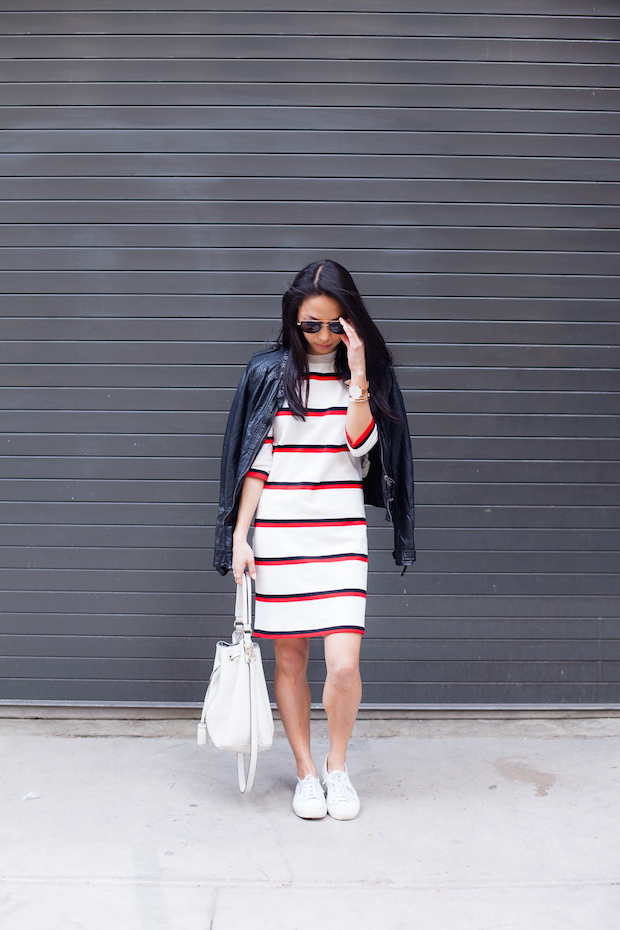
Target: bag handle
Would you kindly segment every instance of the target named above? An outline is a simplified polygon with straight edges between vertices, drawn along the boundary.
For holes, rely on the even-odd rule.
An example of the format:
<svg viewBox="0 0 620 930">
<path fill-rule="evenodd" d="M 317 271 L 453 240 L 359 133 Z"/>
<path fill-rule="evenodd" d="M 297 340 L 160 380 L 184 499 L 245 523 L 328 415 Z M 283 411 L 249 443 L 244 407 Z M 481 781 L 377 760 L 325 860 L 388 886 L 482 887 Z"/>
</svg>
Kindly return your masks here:
<svg viewBox="0 0 620 930">
<path fill-rule="evenodd" d="M 252 631 L 252 589 L 250 575 L 245 571 L 242 577 L 242 584 L 237 586 L 235 611 L 234 634 L 238 642 L 243 641 L 243 659 L 248 665 L 250 716 L 250 754 L 247 778 L 245 772 L 245 753 L 237 753 L 238 775 L 239 790 L 243 793 L 249 793 L 252 788 L 256 771 L 258 754 L 256 679 L 256 660 L 254 654 L 254 644 L 251 637 Z"/>
<path fill-rule="evenodd" d="M 242 635 L 251 637 L 252 629 L 252 593 L 250 575 L 245 571 L 242 577 L 242 584 L 236 586 L 235 618 L 234 625 L 234 632 L 240 636 Z"/>
</svg>

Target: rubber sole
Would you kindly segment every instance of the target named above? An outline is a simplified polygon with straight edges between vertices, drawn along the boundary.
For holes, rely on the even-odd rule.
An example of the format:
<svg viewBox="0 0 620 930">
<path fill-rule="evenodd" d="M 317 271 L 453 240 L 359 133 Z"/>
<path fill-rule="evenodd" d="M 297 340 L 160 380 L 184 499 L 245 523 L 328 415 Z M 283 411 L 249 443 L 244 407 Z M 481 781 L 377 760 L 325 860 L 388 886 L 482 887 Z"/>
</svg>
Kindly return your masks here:
<svg viewBox="0 0 620 930">
<path fill-rule="evenodd" d="M 326 816 L 328 812 L 326 807 L 324 813 L 317 812 L 307 813 L 301 813 L 295 809 L 294 805 L 293 807 L 294 813 L 302 819 L 312 819 L 310 820 L 318 819 L 322 819 Z"/>
</svg>

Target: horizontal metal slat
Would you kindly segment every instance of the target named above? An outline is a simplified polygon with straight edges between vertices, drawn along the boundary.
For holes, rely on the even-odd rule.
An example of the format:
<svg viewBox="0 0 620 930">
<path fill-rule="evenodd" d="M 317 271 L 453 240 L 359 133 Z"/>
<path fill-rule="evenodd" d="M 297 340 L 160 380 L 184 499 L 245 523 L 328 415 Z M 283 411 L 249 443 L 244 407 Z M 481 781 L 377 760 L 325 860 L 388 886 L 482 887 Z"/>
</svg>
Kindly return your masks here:
<svg viewBox="0 0 620 930">
<path fill-rule="evenodd" d="M 597 642 L 583 640 L 538 639 L 533 641 L 504 639 L 462 639 L 435 641 L 408 639 L 400 641 L 398 662 L 424 662 L 434 663 L 476 661 L 491 662 L 591 662 L 600 659 Z M 145 636 L 101 636 L 94 634 L 71 636 L 45 635 L 46 656 L 65 657 L 69 648 L 72 657 L 87 658 L 97 656 L 107 659 L 160 659 L 173 661 L 177 659 L 212 660 L 215 652 L 216 637 Z M 0 649 L 5 656 L 36 657 L 40 643 L 36 635 L 0 635 Z M 390 640 L 374 639 L 366 634 L 362 646 L 363 661 L 368 672 L 369 662 L 393 660 L 394 648 Z M 620 661 L 620 640 L 606 640 L 605 645 L 605 661 Z"/>
<path fill-rule="evenodd" d="M 346 202 L 375 201 L 403 202 L 412 204 L 416 202 L 513 203 L 589 205 L 617 206 L 620 200 L 620 183 L 613 181 L 602 183 L 566 181 L 528 181 L 446 178 L 409 179 L 397 178 L 287 178 L 254 177 L 150 178 L 70 178 L 58 177 L 52 185 L 47 178 L 0 178 L 0 200 L 141 200 L 166 200 L 319 201 Z"/>
<path fill-rule="evenodd" d="M 495 594 L 473 595 L 412 594 L 407 596 L 386 594 L 369 596 L 367 603 L 367 617 L 391 615 L 396 623 L 403 617 L 420 616 L 445 616 L 458 611 L 458 616 L 527 617 L 617 617 L 617 597 L 603 596 L 526 595 L 516 594 L 501 596 Z M 6 612 L 96 614 L 100 612 L 106 613 L 158 615 L 175 616 L 179 614 L 207 616 L 222 614 L 228 631 L 231 617 L 231 594 L 212 594 L 206 595 L 159 592 L 155 593 L 61 592 L 7 592 L 3 596 L 3 607 Z M 221 629 L 218 620 L 214 631 Z"/>
<path fill-rule="evenodd" d="M 186 455 L 196 457 L 219 457 L 221 453 L 221 435 L 208 437 L 190 434 L 169 436 L 143 434 L 136 438 L 130 434 L 13 434 L 0 438 L 0 450 L 3 455 L 36 456 L 74 455 L 79 456 L 132 456 L 136 458 L 159 456 L 178 456 L 180 442 Z M 618 456 L 618 443 L 616 439 L 578 438 L 482 437 L 476 435 L 463 437 L 414 436 L 414 456 L 416 460 L 441 458 L 470 459 L 477 458 L 502 460 L 537 459 L 604 461 Z"/>
<path fill-rule="evenodd" d="M 461 297 L 417 297 L 415 307 L 416 321 L 435 321 L 512 322 L 583 323 L 618 322 L 618 301 L 592 298 L 570 299 L 545 298 L 477 298 Z M 134 320 L 149 319 L 154 326 L 159 319 L 170 319 L 171 311 L 170 295 L 118 294 L 90 295 L 86 302 L 80 294 L 3 294 L 4 316 L 27 319 L 70 318 L 76 321 L 113 318 Z M 188 320 L 236 319 L 263 320 L 267 326 L 280 323 L 281 299 L 276 295 L 210 295 L 206 301 L 203 294 L 175 296 L 174 314 L 177 321 Z M 373 295 L 369 304 L 372 317 L 381 324 L 381 320 L 411 320 L 411 303 L 408 297 L 396 295 L 390 297 Z"/>
<path fill-rule="evenodd" d="M 195 412 L 169 411 L 44 411 L 8 411 L 1 415 L 0 423 L 6 435 L 33 434 L 90 434 L 109 435 L 128 434 L 135 438 L 163 435 L 172 439 L 176 436 L 223 436 L 228 416 L 226 412 L 213 411 Z M 547 413 L 519 415 L 466 413 L 420 413 L 410 412 L 408 418 L 410 431 L 413 436 L 460 436 L 517 438 L 522 436 L 548 438 L 561 437 L 618 439 L 618 416 L 554 416 Z"/>
<path fill-rule="evenodd" d="M 620 38 L 620 24 L 617 16 L 583 16 L 494 14 L 490 11 L 481 16 L 465 11 L 453 11 L 450 16 L 429 11 L 364 11 L 362 15 L 355 11 L 259 10 L 238 9 L 233 11 L 210 10 L 138 11 L 125 9 L 112 12 L 100 10 L 77 11 L 68 16 L 62 11 L 8 11 L 3 14 L 3 31 L 10 36 L 65 36 L 125 38 L 129 36 L 176 39 L 183 36 L 206 38 L 238 36 L 274 37 L 285 36 L 331 36 L 376 37 L 399 36 L 408 40 L 412 36 L 433 38 L 455 36 L 489 38 L 599 40 Z"/>
<path fill-rule="evenodd" d="M 118 129 L 285 130 L 323 130 L 378 131 L 395 128 L 401 131 L 445 131 L 555 133 L 569 134 L 575 132 L 575 118 L 579 115 L 579 133 L 598 134 L 617 134 L 617 123 L 614 112 L 598 111 L 530 110 L 413 107 L 409 108 L 315 106 L 222 106 L 112 106 L 48 107 L 42 106 L 10 107 L 0 112 L 0 128 L 5 129 Z M 0 57 L 7 57 L 7 47 L 0 38 Z"/>
<path fill-rule="evenodd" d="M 216 504 L 219 497 L 219 483 L 215 478 L 208 482 L 199 480 L 187 481 L 172 476 L 166 480 L 90 480 L 74 481 L 67 479 L 5 479 L 1 493 L 4 501 L 22 502 L 37 501 L 53 502 L 64 501 L 68 503 L 79 501 L 87 503 L 103 502 L 152 503 L 201 503 Z M 497 480 L 492 483 L 460 482 L 418 482 L 417 501 L 420 506 L 424 505 L 505 506 L 615 506 L 620 498 L 618 485 L 543 483 L 510 483 L 502 479 L 501 469 L 497 469 Z"/>
<path fill-rule="evenodd" d="M 181 455 L 165 457 L 109 457 L 105 455 L 82 457 L 72 456 L 67 449 L 64 455 L 49 456 L 41 454 L 36 456 L 0 455 L 0 477 L 7 479 L 62 479 L 68 481 L 93 480 L 137 480 L 219 481 L 220 461 L 218 457 L 193 457 Z M 598 485 L 620 483 L 620 463 L 615 461 L 544 461 L 502 460 L 424 459 L 416 458 L 415 467 L 417 482 L 451 482 L 492 483 L 501 481 L 515 483 L 524 482 L 592 484 Z"/>
<path fill-rule="evenodd" d="M 245 367 L 243 363 L 229 366 L 167 365 L 114 365 L 12 364 L 8 362 L 0 366 L 0 385 L 10 387 L 111 387 L 157 387 L 163 384 L 192 389 L 220 389 L 235 390 Z M 402 390 L 464 389 L 495 390 L 531 390 L 570 391 L 574 389 L 574 369 L 550 369 L 526 367 L 519 368 L 450 366 L 439 364 L 435 367 L 423 368 L 397 367 L 397 374 Z M 581 389 L 586 391 L 613 392 L 616 388 L 617 375 L 614 369 L 583 369 L 578 369 Z"/>
<path fill-rule="evenodd" d="M 302 83 L 297 75 L 293 83 L 225 82 L 220 78 L 212 82 L 183 82 L 178 79 L 169 83 L 139 80 L 131 83 L 66 81 L 62 72 L 45 83 L 19 83 L 2 85 L 4 106 L 19 107 L 106 107 L 195 107 L 199 106 L 256 107 L 372 107 L 505 109 L 522 111 L 537 110 L 618 112 L 619 93 L 616 88 L 563 87 L 441 84 L 367 83 L 368 77 L 359 83 Z"/>
<path fill-rule="evenodd" d="M 114 127 L 114 133 L 106 129 L 68 129 L 51 125 L 43 130 L 10 126 L 3 135 L 5 152 L 40 153 L 163 153 L 260 153 L 310 155 L 342 154 L 399 155 L 438 155 L 487 156 L 566 157 L 568 150 L 573 158 L 618 158 L 617 135 L 606 136 L 575 134 L 573 126 L 563 134 L 513 132 L 509 133 L 462 131 L 450 126 L 439 134 L 419 127 L 406 131 L 390 127 L 390 131 L 348 131 L 346 127 L 331 129 L 270 130 L 245 128 L 216 130 Z M 584 74 L 584 64 L 575 65 L 579 75 Z M 35 67 L 38 62 L 24 61 L 25 67 Z M 181 63 L 177 59 L 169 63 L 176 69 Z M 467 63 L 457 62 L 456 66 L 462 70 Z M 81 59 L 80 66 L 87 67 L 89 63 Z M 156 67 L 164 66 L 166 62 L 156 61 Z M 239 66 L 239 59 L 233 59 L 233 66 Z M 618 77 L 618 68 L 612 67 L 613 73 Z M 279 68 L 283 62 L 277 61 L 273 64 Z M 581 83 L 577 76 L 574 83 Z"/>
<path fill-rule="evenodd" d="M 85 547 L 47 546 L 43 541 L 37 546 L 19 546 L 3 544 L 0 548 L 0 566 L 5 569 L 33 569 L 75 571 L 85 570 L 135 572 L 168 572 L 172 589 L 176 588 L 176 572 L 195 572 L 200 575 L 203 590 L 211 590 L 214 586 L 214 576 L 210 566 L 210 551 L 203 548 L 177 547 L 127 547 L 119 535 L 117 546 L 102 547 L 93 545 Z M 617 573 L 618 551 L 553 551 L 536 549 L 536 540 L 530 540 L 531 551 L 509 550 L 493 551 L 477 549 L 477 534 L 470 535 L 470 549 L 422 550 L 413 574 L 434 572 L 445 573 L 454 572 L 532 574 L 558 574 L 565 573 L 586 574 Z M 370 549 L 369 568 L 372 573 L 384 572 L 393 577 L 396 569 L 391 553 L 384 549 Z M 223 585 L 223 589 L 230 585 L 230 575 Z M 219 582 L 216 586 L 221 591 Z"/>
<path fill-rule="evenodd" d="M 595 642 L 584 640 L 508 640 L 463 639 L 436 641 L 407 639 L 400 642 L 398 662 L 427 662 L 439 667 L 444 663 L 461 662 L 509 663 L 530 662 L 568 663 L 569 669 L 574 662 L 591 662 L 600 660 L 599 649 Z M 93 634 L 72 636 L 45 635 L 46 655 L 52 658 L 66 657 L 69 648 L 71 658 L 109 660 L 161 660 L 173 662 L 178 659 L 212 661 L 217 641 L 215 637 L 141 636 L 101 636 Z M 41 644 L 35 635 L 0 635 L 0 649 L 3 656 L 21 659 L 36 658 Z M 390 640 L 374 639 L 365 635 L 362 647 L 362 659 L 367 674 L 376 675 L 368 663 L 393 661 L 394 647 Z M 605 662 L 617 662 L 620 658 L 620 641 L 608 639 L 605 643 Z"/>
<path fill-rule="evenodd" d="M 147 503 L 62 502 L 0 502 L 0 515 L 5 523 L 78 524 L 100 524 L 156 526 L 214 526 L 217 507 L 213 504 Z M 620 513 L 618 508 L 587 506 L 496 506 L 492 507 L 452 505 L 448 506 L 429 506 L 421 505 L 416 508 L 419 527 L 472 528 L 476 527 L 515 528 L 618 529 Z M 370 507 L 367 516 L 370 525 L 384 524 L 384 512 Z"/>
<path fill-rule="evenodd" d="M 10 248 L 49 248 L 53 233 L 54 248 L 175 249 L 220 249 L 237 250 L 251 257 L 253 250 L 276 251 L 285 258 L 291 250 L 310 249 L 328 254 L 335 250 L 363 250 L 358 259 L 385 255 L 387 250 L 437 250 L 441 252 L 449 250 L 559 253 L 618 253 L 618 232 L 614 229 L 543 229 L 537 228 L 460 226 L 448 227 L 427 226 L 323 225 L 231 225 L 180 223 L 145 224 L 121 223 L 102 224 L 92 223 L 76 224 L 60 223 L 0 224 L 0 245 Z M 260 307 L 255 309 L 255 315 L 260 316 Z"/>
<path fill-rule="evenodd" d="M 150 342 L 135 339 L 122 342 L 86 340 L 82 341 L 10 341 L 1 350 L 1 361 L 12 364 L 76 364 L 206 366 L 212 364 L 232 366 L 241 366 L 237 376 L 230 379 L 227 386 L 235 386 L 251 355 L 265 349 L 265 344 L 244 342 Z M 616 368 L 620 354 L 617 346 L 596 345 L 572 346 L 560 345 L 425 343 L 401 343 L 392 347 L 400 366 L 459 367 L 574 368 Z"/>
<path fill-rule="evenodd" d="M 533 15 L 592 15 L 590 9 L 584 14 L 580 4 L 582 0 L 572 0 L 567 5 L 567 0 L 507 0 L 502 8 L 504 14 Z M 63 0 L 62 11 L 94 12 L 128 10 L 127 0 Z M 338 0 L 338 12 L 372 12 L 385 13 L 385 0 Z M 422 0 L 390 0 L 390 11 L 397 13 L 428 12 L 428 4 Z M 244 10 L 262 12 L 269 11 L 282 12 L 282 0 L 244 0 Z M 496 15 L 496 0 L 467 0 L 466 14 Z M 435 0 L 433 7 L 435 13 L 463 14 L 463 0 Z M 596 15 L 605 16 L 617 16 L 616 0 L 597 0 Z M 209 5 L 202 0 L 183 0 L 183 10 L 199 12 L 205 14 Z M 228 11 L 239 12 L 239 0 L 218 0 L 214 7 L 217 12 Z M 331 13 L 334 9 L 333 0 L 313 0 L 313 11 Z M 149 11 L 170 12 L 170 0 L 149 0 Z M 304 0 L 287 0 L 287 12 L 307 12 L 307 6 Z M 49 12 L 49 0 L 29 0 L 28 10 Z M 8 0 L 2 0 L 2 7 L 15 13 L 15 4 Z"/>
<path fill-rule="evenodd" d="M 108 271 L 113 273 L 151 270 L 159 274 L 165 271 L 182 272 L 278 272 L 289 276 L 293 267 L 303 267 L 316 259 L 316 250 L 279 249 L 177 248 L 112 248 L 108 247 L 68 248 L 47 247 L 25 248 L 9 247 L 0 251 L 0 269 L 11 271 Z M 384 275 L 391 272 L 402 274 L 474 274 L 618 276 L 619 253 L 503 251 L 462 250 L 450 251 L 410 250 L 352 250 L 330 249 L 330 257 L 349 268 L 353 274 L 370 269 L 377 269 Z"/>
<path fill-rule="evenodd" d="M 476 682 L 515 681 L 521 684 L 531 683 L 572 682 L 595 683 L 602 681 L 615 682 L 619 663 L 607 662 L 600 664 L 594 661 L 556 662 L 415 662 L 381 662 L 377 660 L 367 664 L 362 658 L 360 665 L 363 680 L 365 676 L 368 682 L 385 681 L 394 683 L 425 682 Z M 212 663 L 207 659 L 147 659 L 143 660 L 81 657 L 82 676 L 89 679 L 137 681 L 147 679 L 153 682 L 175 680 L 208 680 Z M 0 661 L 0 673 L 3 678 L 24 677 L 46 680 L 72 677 L 73 657 L 25 658 L 2 657 Z M 316 680 L 324 676 L 323 663 L 311 659 L 308 668 L 309 679 Z"/>
<path fill-rule="evenodd" d="M 15 292 L 37 294 L 49 292 L 90 294 L 107 293 L 167 294 L 175 297 L 179 294 L 239 294 L 270 293 L 276 298 L 288 285 L 296 270 L 291 268 L 290 272 L 211 272 L 207 271 L 167 272 L 96 271 L 88 272 L 2 272 L 0 282 L 3 288 Z M 610 276 L 489 274 L 412 273 L 368 274 L 355 272 L 358 286 L 367 298 L 374 295 L 417 296 L 507 297 L 564 298 L 571 300 L 591 297 L 594 292 L 599 299 L 617 299 L 618 279 Z"/>
<path fill-rule="evenodd" d="M 272 224 L 302 224 L 323 225 L 333 219 L 335 226 L 341 223 L 345 208 L 348 223 L 354 226 L 358 224 L 384 226 L 448 225 L 497 227 L 582 228 L 616 229 L 620 227 L 620 210 L 614 205 L 537 204 L 447 203 L 431 202 L 403 203 L 370 201 L 290 202 L 280 200 L 269 203 L 269 213 Z M 259 224 L 265 220 L 265 202 L 221 201 L 191 202 L 182 200 L 168 201 L 146 199 L 141 201 L 111 200 L 107 201 L 11 200 L 2 202 L 2 217 L 6 223 L 158 223 Z"/>
<path fill-rule="evenodd" d="M 401 578 L 396 572 L 370 573 L 368 581 L 368 596 L 395 596 L 408 595 L 412 597 L 424 595 L 482 596 L 486 595 L 501 596 L 620 596 L 620 578 L 617 573 L 582 574 L 575 571 L 564 573 L 487 573 L 468 571 L 424 572 L 419 565 L 413 578 Z M 137 571 L 50 569 L 25 569 L 0 568 L 0 588 L 8 598 L 27 599 L 35 592 L 65 593 L 69 596 L 86 597 L 101 593 L 120 598 L 124 595 L 139 598 L 158 592 L 167 597 L 204 596 L 226 595 L 231 583 L 212 570 L 208 575 L 199 572 L 167 571 Z"/>
<path fill-rule="evenodd" d="M 4 393 L 3 406 L 5 410 L 144 411 L 229 411 L 235 392 L 234 388 L 207 391 L 160 387 L 150 388 L 65 388 L 19 387 L 7 388 Z M 403 395 L 406 409 L 411 412 L 426 413 L 530 414 L 613 415 L 619 412 L 620 400 L 616 393 L 571 391 L 556 392 L 489 390 L 481 391 L 445 389 L 405 390 Z"/>
<path fill-rule="evenodd" d="M 320 63 L 312 59 L 192 58 L 89 59 L 64 57 L 60 59 L 37 58 L 5 60 L 3 64 L 4 82 L 116 82 L 130 84 L 137 82 L 199 82 L 323 83 L 424 84 L 525 86 L 562 88 L 567 87 L 616 88 L 620 81 L 616 66 L 603 64 L 575 63 L 571 64 L 498 61 L 423 61 L 395 59 L 389 60 L 321 59 Z"/>
<path fill-rule="evenodd" d="M 368 703 L 403 703 L 408 704 L 425 703 L 450 705 L 454 703 L 478 705 L 488 703 L 545 704 L 598 703 L 603 707 L 610 703 L 616 704 L 620 699 L 620 688 L 614 683 L 572 683 L 565 686 L 560 682 L 550 684 L 513 682 L 507 683 L 502 680 L 497 680 L 488 684 L 460 682 L 455 684 L 447 683 L 394 684 L 364 682 L 363 700 Z M 318 683 L 313 692 L 313 700 L 320 700 L 321 687 Z"/>
<path fill-rule="evenodd" d="M 281 327 L 275 306 L 272 319 L 216 318 L 147 318 L 43 317 L 37 319 L 4 316 L 0 321 L 0 339 L 4 342 L 25 343 L 70 343 L 78 353 L 80 344 L 87 348 L 90 343 L 122 343 L 139 342 L 141 348 L 147 345 L 200 343 L 206 352 L 218 359 L 220 343 L 236 343 L 245 347 L 258 344 L 276 336 Z M 585 320 L 574 323 L 551 321 L 421 320 L 413 318 L 410 310 L 410 319 L 381 320 L 376 314 L 374 319 L 388 343 L 397 346 L 408 343 L 517 346 L 526 351 L 528 347 L 611 347 L 620 344 L 620 325 L 616 323 L 595 323 Z M 131 395 L 134 407 L 139 395 Z M 244 342 L 238 342 L 241 333 Z M 186 360 L 191 363 L 192 355 Z"/>
<path fill-rule="evenodd" d="M 614 683 L 528 683 L 495 681 L 487 683 L 448 682 L 420 683 L 376 683 L 367 681 L 364 685 L 364 699 L 365 703 L 412 704 L 420 703 L 443 704 L 473 704 L 514 703 L 523 704 L 600 703 L 602 707 L 620 702 L 620 689 Z M 93 678 L 69 679 L 7 679 L 3 682 L 2 697 L 14 701 L 109 701 L 110 681 Z M 198 709 L 203 700 L 206 680 L 202 678 L 196 681 L 184 679 L 180 681 L 168 680 L 153 681 L 141 679 L 131 681 L 113 680 L 115 700 L 129 702 L 154 701 L 160 703 L 195 702 Z M 312 699 L 320 703 L 323 680 L 312 686 Z"/>
<path fill-rule="evenodd" d="M 8 524 L 3 527 L 3 545 L 29 548 L 46 547 L 108 548 L 113 550 L 128 547 L 148 550 L 154 548 L 200 549 L 204 554 L 204 566 L 211 567 L 213 540 L 213 526 L 135 525 L 50 523 L 43 524 L 33 523 Z M 571 526 L 550 528 L 524 528 L 484 526 L 465 528 L 417 526 L 416 533 L 420 563 L 424 560 L 426 552 L 456 550 L 471 551 L 543 551 L 577 553 L 583 550 L 595 553 L 620 552 L 620 530 L 599 528 L 587 529 L 576 529 Z M 369 531 L 369 541 L 372 550 L 391 551 L 390 526 L 372 526 Z"/>
<path fill-rule="evenodd" d="M 614 619 L 580 618 L 462 617 L 444 616 L 420 617 L 415 615 L 397 619 L 375 616 L 367 626 L 362 645 L 363 651 L 374 641 L 391 643 L 394 636 L 423 644 L 427 641 L 436 644 L 438 649 L 445 640 L 466 642 L 472 639 L 487 639 L 495 643 L 544 640 L 549 643 L 560 640 L 591 640 L 595 630 L 603 643 L 617 642 L 617 623 Z M 25 636 L 48 636 L 53 629 L 55 636 L 77 638 L 85 634 L 109 637 L 181 637 L 193 640 L 208 638 L 221 638 L 232 617 L 234 596 L 231 591 L 229 612 L 214 616 L 177 615 L 171 616 L 119 614 L 0 613 L 2 629 L 6 635 Z M 266 654 L 271 654 L 272 642 L 267 641 L 263 644 Z"/>
<path fill-rule="evenodd" d="M 258 59 L 303 58 L 319 60 L 343 57 L 342 35 L 347 35 L 346 57 L 355 60 L 406 59 L 440 61 L 494 61 L 614 63 L 618 61 L 617 42 L 608 34 L 593 40 L 574 36 L 568 40 L 552 35 L 548 38 L 504 37 L 505 25 L 514 21 L 512 17 L 493 17 L 492 22 L 500 36 L 480 36 L 477 29 L 470 24 L 473 36 L 424 35 L 420 36 L 372 35 L 356 35 L 358 18 L 364 23 L 365 17 L 349 18 L 351 32 L 334 35 L 325 34 L 316 19 L 310 33 L 276 35 L 243 33 L 179 35 L 120 34 L 72 35 L 68 26 L 59 35 L 10 35 L 0 39 L 0 57 L 5 58 L 170 58 L 251 58 Z M 598 17 L 561 18 L 553 17 L 546 21 L 550 25 L 565 21 L 574 31 L 596 22 Z M 546 20 L 538 16 L 528 19 L 527 28 L 533 27 Z M 459 19 L 451 16 L 443 18 L 444 27 Z M 615 35 L 618 27 L 615 18 L 609 20 Z M 239 16 L 238 23 L 243 29 L 243 18 Z M 148 23 L 150 17 L 142 17 L 143 22 Z"/>
</svg>

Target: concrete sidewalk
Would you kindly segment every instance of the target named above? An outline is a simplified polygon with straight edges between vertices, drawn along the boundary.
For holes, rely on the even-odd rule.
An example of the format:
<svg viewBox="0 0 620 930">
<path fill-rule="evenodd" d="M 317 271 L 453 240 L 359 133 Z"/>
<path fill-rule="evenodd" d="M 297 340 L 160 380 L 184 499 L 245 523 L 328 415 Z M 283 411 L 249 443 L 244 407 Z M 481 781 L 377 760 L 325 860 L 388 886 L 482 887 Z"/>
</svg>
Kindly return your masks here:
<svg viewBox="0 0 620 930">
<path fill-rule="evenodd" d="M 492 930 L 617 930 L 620 920 L 620 718 L 596 719 L 360 721 L 349 754 L 349 769 L 362 801 L 362 813 L 354 822 L 300 821 L 290 809 L 295 777 L 291 753 L 282 735 L 260 759 L 255 790 L 246 798 L 236 789 L 234 756 L 196 747 L 193 721 L 54 721 L 1 720 L 0 927 L 4 930 L 336 930 Z M 314 721 L 315 761 L 319 762 L 326 748 L 324 722 Z"/>
</svg>

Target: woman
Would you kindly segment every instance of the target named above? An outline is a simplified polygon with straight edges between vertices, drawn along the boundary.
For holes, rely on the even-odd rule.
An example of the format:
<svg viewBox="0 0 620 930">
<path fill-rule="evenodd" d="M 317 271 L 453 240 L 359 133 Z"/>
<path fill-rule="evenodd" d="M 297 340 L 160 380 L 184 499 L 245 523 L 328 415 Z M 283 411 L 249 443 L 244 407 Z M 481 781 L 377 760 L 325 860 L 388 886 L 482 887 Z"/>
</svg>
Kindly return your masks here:
<svg viewBox="0 0 620 930">
<path fill-rule="evenodd" d="M 394 530 L 396 564 L 406 566 L 414 562 L 413 525 L 413 480 L 410 443 L 404 406 L 392 366 L 391 356 L 348 271 L 327 259 L 304 267 L 283 297 L 282 330 L 276 347 L 253 356 L 244 374 L 231 409 L 223 450 L 220 505 L 216 530 L 215 565 L 222 575 L 231 569 L 238 584 L 246 568 L 256 583 L 255 637 L 273 638 L 276 662 L 274 689 L 283 724 L 297 763 L 298 780 L 293 800 L 294 813 L 304 818 L 354 819 L 361 804 L 347 773 L 346 752 L 361 698 L 359 655 L 364 626 L 367 566 L 367 545 L 364 501 L 384 508 Z M 330 745 L 319 779 L 310 751 L 310 691 L 306 675 L 310 637 L 323 636 L 327 674 L 322 700 L 328 717 Z M 254 551 L 246 539 L 255 514 Z"/>
</svg>

